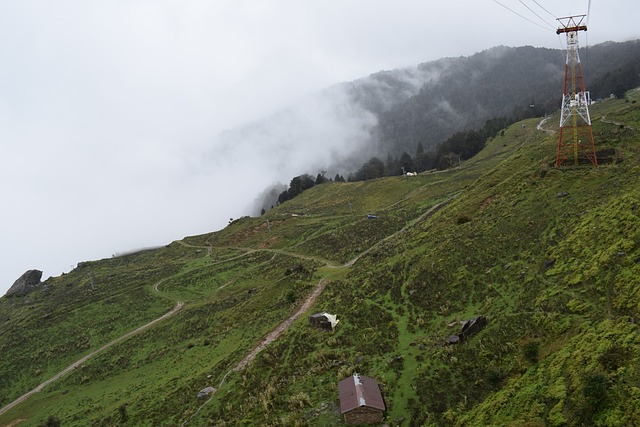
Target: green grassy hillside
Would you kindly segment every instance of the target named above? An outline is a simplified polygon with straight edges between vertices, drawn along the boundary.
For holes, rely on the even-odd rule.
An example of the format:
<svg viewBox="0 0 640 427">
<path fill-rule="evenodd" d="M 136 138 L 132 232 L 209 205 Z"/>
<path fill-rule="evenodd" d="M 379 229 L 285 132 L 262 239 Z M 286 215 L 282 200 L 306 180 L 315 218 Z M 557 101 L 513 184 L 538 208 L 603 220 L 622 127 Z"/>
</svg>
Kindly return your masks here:
<svg viewBox="0 0 640 427">
<path fill-rule="evenodd" d="M 41 290 L 24 296 L 0 298 L 0 408 L 8 404 L 84 356 L 170 311 L 178 301 L 185 303 L 175 314 L 108 348 L 0 416 L 0 425 L 37 426 L 52 415 L 64 426 L 153 426 L 204 425 L 343 426 L 338 409 L 337 381 L 356 371 L 379 380 L 387 407 L 386 421 L 390 425 L 528 426 L 563 425 L 640 425 L 640 180 L 640 93 L 635 91 L 625 100 L 605 100 L 591 108 L 597 148 L 614 148 L 622 162 L 589 167 L 554 169 L 556 136 L 535 128 L 540 118 L 519 122 L 491 141 L 479 155 L 453 170 L 362 182 L 320 184 L 258 218 L 241 218 L 219 232 L 189 237 L 158 249 L 82 264 L 72 272 L 46 281 Z M 296 311 L 322 279 L 326 286 L 312 307 L 243 369 L 232 369 L 273 330 Z M 481 332 L 458 345 L 444 346 L 445 338 L 459 331 L 459 321 L 483 314 L 489 322 Z M 341 321 L 333 333 L 312 329 L 305 316 L 317 311 L 336 313 Z M 196 399 L 197 392 L 210 385 L 218 389 L 211 399 Z M 552 130 L 559 121 L 554 115 L 544 126 Z"/>
</svg>

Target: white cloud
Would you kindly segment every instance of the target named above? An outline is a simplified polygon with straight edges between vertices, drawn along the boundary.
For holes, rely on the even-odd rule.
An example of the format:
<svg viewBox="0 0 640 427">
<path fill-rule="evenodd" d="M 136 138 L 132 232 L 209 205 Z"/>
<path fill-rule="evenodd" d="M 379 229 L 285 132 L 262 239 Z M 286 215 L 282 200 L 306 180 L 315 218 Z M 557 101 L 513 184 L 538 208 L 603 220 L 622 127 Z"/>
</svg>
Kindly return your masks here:
<svg viewBox="0 0 640 427">
<path fill-rule="evenodd" d="M 0 295 L 28 268 L 41 268 L 46 276 L 59 274 L 79 261 L 104 257 L 133 248 L 164 244 L 185 235 L 211 231 L 224 226 L 230 217 L 242 215 L 247 204 L 272 181 L 288 182 L 292 176 L 319 168 L 352 149 L 373 118 L 345 104 L 339 115 L 325 99 L 310 100 L 309 95 L 338 82 L 352 80 L 383 69 L 402 67 L 446 56 L 467 55 L 499 44 L 559 47 L 557 36 L 525 21 L 491 1 L 470 1 L 438 4 L 408 0 L 374 2 L 362 0 L 341 1 L 173 0 L 57 1 L 25 0 L 0 2 L 0 196 L 2 200 L 0 231 L 4 255 L 0 259 Z M 638 37 L 635 2 L 619 0 L 593 5 L 589 34 L 589 43 Z M 233 140 L 233 146 L 219 133 L 271 115 L 294 103 L 299 109 L 281 113 L 282 122 L 269 122 L 264 139 Z M 540 2 L 558 14 L 586 12 L 587 2 Z M 518 1 L 501 1 L 536 21 Z"/>
</svg>

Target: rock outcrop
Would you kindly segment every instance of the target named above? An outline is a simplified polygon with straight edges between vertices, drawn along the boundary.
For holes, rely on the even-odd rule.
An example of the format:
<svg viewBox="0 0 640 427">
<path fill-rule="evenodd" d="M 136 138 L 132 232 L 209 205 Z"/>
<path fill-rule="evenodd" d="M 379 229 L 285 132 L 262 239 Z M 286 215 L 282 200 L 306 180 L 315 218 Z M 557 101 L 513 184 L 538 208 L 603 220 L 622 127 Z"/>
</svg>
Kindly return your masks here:
<svg viewBox="0 0 640 427">
<path fill-rule="evenodd" d="M 21 277 L 17 279 L 8 291 L 6 292 L 5 296 L 20 296 L 25 295 L 37 289 L 41 283 L 41 280 L 43 272 L 39 270 L 27 270 Z"/>
<path fill-rule="evenodd" d="M 201 390 L 197 395 L 197 399 L 203 399 L 210 395 L 213 395 L 216 391 L 217 390 L 213 387 L 209 386 Z"/>
</svg>

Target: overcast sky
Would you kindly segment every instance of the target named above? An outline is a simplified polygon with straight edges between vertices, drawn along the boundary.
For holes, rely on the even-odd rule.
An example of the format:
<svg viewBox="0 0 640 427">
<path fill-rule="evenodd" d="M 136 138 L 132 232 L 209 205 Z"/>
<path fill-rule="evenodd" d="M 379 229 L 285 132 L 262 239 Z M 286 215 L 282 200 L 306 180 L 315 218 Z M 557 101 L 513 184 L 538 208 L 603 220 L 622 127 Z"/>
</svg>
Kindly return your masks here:
<svg viewBox="0 0 640 427">
<path fill-rule="evenodd" d="M 448 56 L 465 56 L 498 45 L 561 48 L 554 17 L 587 13 L 589 1 L 511 0 L 464 0 L 455 2 L 419 0 L 190 0 L 75 0 L 0 0 L 0 237 L 3 251 L 0 260 L 0 296 L 26 269 L 43 269 L 45 278 L 70 270 L 80 261 L 98 259 L 137 248 L 163 245 L 186 236 L 224 228 L 229 218 L 241 216 L 257 193 L 274 181 L 288 183 L 295 169 L 262 170 L 242 152 L 208 161 L 221 132 L 265 117 L 326 87 L 386 69 L 400 68 Z M 588 33 L 582 44 L 640 38 L 638 0 L 593 0 Z M 306 160 L 301 155 L 296 165 L 303 174 Z"/>
</svg>

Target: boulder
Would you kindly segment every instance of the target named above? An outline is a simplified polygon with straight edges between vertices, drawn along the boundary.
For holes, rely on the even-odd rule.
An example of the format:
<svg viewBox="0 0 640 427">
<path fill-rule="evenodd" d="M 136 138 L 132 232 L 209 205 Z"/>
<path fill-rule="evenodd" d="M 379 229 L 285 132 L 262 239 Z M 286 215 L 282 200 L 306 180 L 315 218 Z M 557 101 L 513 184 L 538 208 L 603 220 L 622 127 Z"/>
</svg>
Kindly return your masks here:
<svg viewBox="0 0 640 427">
<path fill-rule="evenodd" d="M 9 290 L 4 294 L 7 296 L 20 296 L 25 295 L 37 289 L 41 283 L 41 280 L 43 272 L 39 270 L 27 270 L 21 277 L 16 280 Z"/>
<path fill-rule="evenodd" d="M 482 316 L 477 316 L 467 321 L 463 322 L 463 326 L 461 331 L 459 335 L 460 340 L 466 339 L 480 331 L 487 323 L 486 317 Z"/>
<path fill-rule="evenodd" d="M 482 329 L 487 323 L 487 319 L 483 316 L 477 316 L 469 320 L 462 322 L 462 328 L 461 332 L 457 335 L 451 335 L 445 340 L 445 345 L 450 345 L 457 344 L 469 338 L 474 335 Z"/>
<path fill-rule="evenodd" d="M 216 391 L 217 390 L 213 387 L 209 386 L 201 390 L 197 395 L 197 399 L 203 399 L 210 395 L 213 395 Z"/>
<path fill-rule="evenodd" d="M 460 339 L 458 335 L 450 335 L 445 342 L 445 345 L 449 345 L 458 344 L 460 341 Z"/>
</svg>

